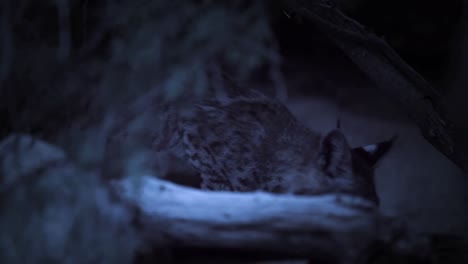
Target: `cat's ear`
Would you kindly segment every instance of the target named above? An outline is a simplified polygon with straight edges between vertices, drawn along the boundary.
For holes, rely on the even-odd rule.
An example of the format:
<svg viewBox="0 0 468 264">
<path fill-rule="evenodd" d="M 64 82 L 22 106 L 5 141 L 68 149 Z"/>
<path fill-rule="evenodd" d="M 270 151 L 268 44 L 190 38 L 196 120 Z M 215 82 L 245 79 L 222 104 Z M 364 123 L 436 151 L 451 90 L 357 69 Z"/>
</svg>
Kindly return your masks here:
<svg viewBox="0 0 468 264">
<path fill-rule="evenodd" d="M 319 156 L 319 165 L 323 171 L 327 173 L 329 176 L 333 177 L 349 175 L 352 171 L 352 154 L 348 143 L 344 135 L 340 131 L 336 129 L 328 133 L 323 139 L 321 143 L 321 148 Z"/>
<path fill-rule="evenodd" d="M 364 146 L 355 148 L 353 150 L 353 155 L 355 155 L 361 157 L 369 166 L 374 167 L 375 167 L 379 160 L 388 153 L 388 152 L 392 147 L 394 143 L 397 138 L 397 135 L 394 135 L 391 139 L 378 143 Z"/>
</svg>

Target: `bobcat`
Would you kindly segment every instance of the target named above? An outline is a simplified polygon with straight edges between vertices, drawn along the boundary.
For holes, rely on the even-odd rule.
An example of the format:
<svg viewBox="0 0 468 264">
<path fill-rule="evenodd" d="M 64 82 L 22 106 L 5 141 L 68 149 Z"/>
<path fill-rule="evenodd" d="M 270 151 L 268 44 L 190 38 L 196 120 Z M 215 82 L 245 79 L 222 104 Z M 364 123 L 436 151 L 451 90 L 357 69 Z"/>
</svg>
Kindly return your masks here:
<svg viewBox="0 0 468 264">
<path fill-rule="evenodd" d="M 351 149 L 345 137 L 339 129 L 335 129 L 323 137 L 307 128 L 298 121 L 283 104 L 257 92 L 253 95 L 232 97 L 221 100 L 207 100 L 197 104 L 186 115 L 182 115 L 178 123 L 178 132 L 173 149 L 178 149 L 179 155 L 187 159 L 200 174 L 202 178 L 202 189 L 246 192 L 260 190 L 276 193 L 309 194 L 316 194 L 334 192 L 354 194 L 378 203 L 378 198 L 374 184 L 374 168 L 377 162 L 392 147 L 393 139 L 377 144 Z"/>
</svg>

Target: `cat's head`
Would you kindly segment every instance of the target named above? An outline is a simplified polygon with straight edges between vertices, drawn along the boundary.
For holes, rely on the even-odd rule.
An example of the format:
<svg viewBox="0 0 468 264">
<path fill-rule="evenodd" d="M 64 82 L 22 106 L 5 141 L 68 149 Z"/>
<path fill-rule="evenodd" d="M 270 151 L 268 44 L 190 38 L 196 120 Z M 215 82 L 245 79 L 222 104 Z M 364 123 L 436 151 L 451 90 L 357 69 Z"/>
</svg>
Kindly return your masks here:
<svg viewBox="0 0 468 264">
<path fill-rule="evenodd" d="M 289 179 L 286 191 L 301 195 L 311 195 L 329 193 L 344 193 L 358 196 L 379 204 L 379 198 L 376 191 L 374 179 L 374 172 L 379 162 L 391 148 L 396 138 L 396 136 L 388 140 L 382 142 L 361 147 L 353 148 L 350 147 L 346 138 L 339 130 L 333 130 L 320 140 L 318 148 L 312 151 L 313 154 L 304 170 L 299 170 L 286 179 Z"/>
<path fill-rule="evenodd" d="M 322 173 L 328 180 L 331 191 L 357 195 L 375 202 L 379 204 L 379 199 L 376 191 L 374 179 L 374 172 L 379 162 L 391 148 L 397 136 L 395 136 L 388 140 L 378 143 L 355 148 L 351 148 L 342 132 L 338 129 L 330 132 L 321 140 L 321 145 L 319 154 L 317 158 L 317 163 Z"/>
</svg>

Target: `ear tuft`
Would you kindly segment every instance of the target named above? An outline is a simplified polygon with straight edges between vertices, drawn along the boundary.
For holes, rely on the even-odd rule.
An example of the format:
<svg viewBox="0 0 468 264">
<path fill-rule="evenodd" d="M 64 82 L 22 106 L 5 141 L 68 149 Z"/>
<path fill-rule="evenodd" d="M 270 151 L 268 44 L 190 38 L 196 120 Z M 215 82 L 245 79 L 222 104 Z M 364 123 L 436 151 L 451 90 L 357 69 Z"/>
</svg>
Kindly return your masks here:
<svg viewBox="0 0 468 264">
<path fill-rule="evenodd" d="M 341 120 L 338 116 L 337 120 L 336 127 L 337 130 L 341 130 Z"/>
<path fill-rule="evenodd" d="M 397 135 L 394 135 L 391 139 L 375 144 L 367 145 L 362 147 L 358 147 L 353 149 L 353 155 L 357 155 L 365 159 L 367 163 L 371 166 L 375 166 L 382 157 L 390 150 L 394 143 L 397 138 Z"/>
<path fill-rule="evenodd" d="M 330 177 L 342 176 L 346 175 L 352 172 L 352 155 L 349 146 L 345 137 L 339 130 L 333 130 L 325 136 L 325 137 L 322 141 L 319 163 L 323 171 L 325 171 Z"/>
</svg>

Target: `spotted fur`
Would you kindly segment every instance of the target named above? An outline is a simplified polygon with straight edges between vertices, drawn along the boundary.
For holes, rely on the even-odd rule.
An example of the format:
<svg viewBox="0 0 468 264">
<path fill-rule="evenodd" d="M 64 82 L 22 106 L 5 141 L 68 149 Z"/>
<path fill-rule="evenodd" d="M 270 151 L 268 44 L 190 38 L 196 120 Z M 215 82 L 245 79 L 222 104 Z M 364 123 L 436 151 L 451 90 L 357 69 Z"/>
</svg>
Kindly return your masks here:
<svg viewBox="0 0 468 264">
<path fill-rule="evenodd" d="M 260 94 L 254 96 L 205 101 L 198 104 L 179 120 L 179 144 L 185 157 L 199 172 L 202 178 L 202 188 L 207 190 L 248 191 L 260 190 L 277 193 L 314 194 L 329 192 L 344 192 L 360 195 L 371 200 L 378 201 L 374 185 L 373 174 L 375 162 L 390 148 L 391 144 L 377 144 L 372 147 L 352 149 L 348 146 L 345 136 L 338 130 L 333 131 L 323 137 L 319 134 L 307 128 L 298 121 L 283 104 Z M 380 156 L 372 156 L 375 152 Z M 372 149 L 372 153 L 365 150 Z"/>
</svg>

